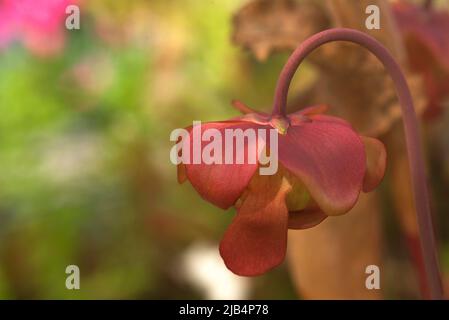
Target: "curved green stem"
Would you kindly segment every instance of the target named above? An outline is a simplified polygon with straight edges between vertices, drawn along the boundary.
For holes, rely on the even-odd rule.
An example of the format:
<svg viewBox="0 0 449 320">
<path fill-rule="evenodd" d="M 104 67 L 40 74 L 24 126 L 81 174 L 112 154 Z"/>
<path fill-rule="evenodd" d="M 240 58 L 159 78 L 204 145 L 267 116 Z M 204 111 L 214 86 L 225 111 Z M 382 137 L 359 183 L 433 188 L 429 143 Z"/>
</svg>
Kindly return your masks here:
<svg viewBox="0 0 449 320">
<path fill-rule="evenodd" d="M 279 77 L 275 93 L 273 109 L 273 116 L 279 115 L 286 116 L 286 105 L 289 86 L 294 75 L 301 62 L 315 49 L 326 43 L 336 41 L 346 41 L 356 43 L 366 48 L 376 56 L 383 64 L 394 81 L 396 90 L 402 110 L 408 156 L 411 174 L 414 197 L 420 234 L 421 246 L 427 277 L 432 299 L 443 299 L 443 293 L 434 236 L 425 168 L 419 133 L 419 124 L 415 111 L 411 94 L 405 78 L 399 66 L 385 47 L 374 38 L 360 31 L 342 28 L 327 30 L 314 35 L 303 42 L 292 54 L 286 63 Z"/>
</svg>

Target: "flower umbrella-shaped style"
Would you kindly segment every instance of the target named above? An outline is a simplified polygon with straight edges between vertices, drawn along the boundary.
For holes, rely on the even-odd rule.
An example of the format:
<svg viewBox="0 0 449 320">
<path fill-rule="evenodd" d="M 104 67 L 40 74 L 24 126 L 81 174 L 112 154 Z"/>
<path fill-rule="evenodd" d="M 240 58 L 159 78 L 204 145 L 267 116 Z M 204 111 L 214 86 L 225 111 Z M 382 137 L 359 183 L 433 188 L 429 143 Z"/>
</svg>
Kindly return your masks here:
<svg viewBox="0 0 449 320">
<path fill-rule="evenodd" d="M 345 120 L 321 114 L 327 108 L 319 106 L 307 108 L 284 117 L 279 114 L 271 115 L 253 112 L 231 120 L 203 124 L 201 130 L 217 129 L 224 137 L 226 129 L 277 130 L 280 168 L 275 175 L 260 175 L 257 171 L 259 163 L 225 164 L 225 152 L 222 152 L 222 164 L 192 163 L 179 165 L 179 178 L 181 182 L 188 179 L 199 194 L 206 200 L 223 209 L 235 206 L 238 212 L 224 236 L 220 246 L 220 252 L 228 268 L 237 274 L 248 276 L 259 275 L 276 266 L 284 260 L 287 241 L 287 228 L 302 229 L 313 227 L 329 216 L 344 214 L 354 206 L 361 190 L 370 191 L 376 187 L 384 175 L 386 155 L 383 144 L 376 139 L 359 136 Z M 188 146 L 194 146 L 194 135 L 189 134 Z M 234 104 L 245 112 L 251 111 L 240 103 Z M 245 148 L 245 154 L 251 149 L 247 143 L 240 146 Z M 271 141 L 267 140 L 266 145 L 269 150 Z M 202 147 L 206 148 L 207 142 L 202 141 Z"/>
<path fill-rule="evenodd" d="M 428 105 L 425 112 L 426 118 L 432 118 L 439 115 L 442 112 L 444 105 L 449 103 L 449 24 L 449 13 L 446 11 L 438 11 L 430 7 L 424 7 L 415 5 L 404 1 L 399 1 L 393 7 L 393 12 L 406 44 L 410 68 L 422 76 L 428 100 Z"/>
</svg>

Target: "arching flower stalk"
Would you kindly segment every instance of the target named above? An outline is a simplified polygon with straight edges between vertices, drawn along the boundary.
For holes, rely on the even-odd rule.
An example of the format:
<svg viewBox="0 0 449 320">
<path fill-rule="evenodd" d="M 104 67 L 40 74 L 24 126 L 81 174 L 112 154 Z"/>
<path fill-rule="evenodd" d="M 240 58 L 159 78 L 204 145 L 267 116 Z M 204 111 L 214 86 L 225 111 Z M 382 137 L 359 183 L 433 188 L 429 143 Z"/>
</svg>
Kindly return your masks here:
<svg viewBox="0 0 449 320">
<path fill-rule="evenodd" d="M 219 163 L 208 164 L 191 161 L 177 165 L 179 182 L 189 180 L 198 193 L 206 200 L 224 209 L 235 206 L 238 212 L 224 236 L 220 246 L 220 252 L 228 268 L 236 274 L 248 276 L 260 275 L 284 261 L 288 228 L 299 229 L 310 228 L 322 222 L 326 217 L 344 214 L 354 206 L 361 191 L 371 191 L 381 182 L 385 171 L 386 154 L 383 144 L 376 139 L 359 136 L 347 122 L 338 118 L 321 114 L 326 110 L 322 106 L 312 107 L 290 114 L 286 114 L 286 103 L 290 83 L 298 67 L 308 54 L 321 45 L 333 41 L 350 41 L 366 47 L 381 60 L 394 80 L 402 109 L 416 205 L 427 274 L 433 298 L 442 298 L 442 288 L 438 268 L 424 167 L 418 131 L 418 123 L 409 89 L 399 66 L 385 48 L 376 39 L 356 30 L 337 28 L 321 32 L 304 41 L 291 55 L 280 74 L 276 88 L 272 115 L 255 111 L 239 102 L 233 104 L 246 115 L 229 120 L 204 124 L 199 130 L 211 129 L 223 134 L 226 129 L 276 129 L 279 149 L 278 156 L 280 166 L 276 174 L 268 176 L 258 174 L 259 164 L 224 164 L 225 147 L 220 147 Z M 192 158 L 194 144 L 206 147 L 207 141 L 195 141 L 194 127 L 188 129 L 188 137 L 179 142 L 184 157 Z M 270 139 L 266 139 L 261 147 L 271 148 Z M 251 149 L 249 143 L 239 145 L 245 149 Z M 233 154 L 238 151 L 234 145 Z"/>
<path fill-rule="evenodd" d="M 437 299 L 443 298 L 443 291 L 439 268 L 432 221 L 428 189 L 423 156 L 419 135 L 418 122 L 413 103 L 412 97 L 405 78 L 399 66 L 383 45 L 373 38 L 359 31 L 341 28 L 335 28 L 318 33 L 302 43 L 292 54 L 283 69 L 277 84 L 274 103 L 274 113 L 285 114 L 285 109 L 289 85 L 297 68 L 307 55 L 320 46 L 326 43 L 336 41 L 346 41 L 356 43 L 370 50 L 383 64 L 394 81 L 396 90 L 402 110 L 408 157 L 409 157 L 413 191 L 420 233 L 421 243 L 427 276 L 432 298 Z"/>
</svg>

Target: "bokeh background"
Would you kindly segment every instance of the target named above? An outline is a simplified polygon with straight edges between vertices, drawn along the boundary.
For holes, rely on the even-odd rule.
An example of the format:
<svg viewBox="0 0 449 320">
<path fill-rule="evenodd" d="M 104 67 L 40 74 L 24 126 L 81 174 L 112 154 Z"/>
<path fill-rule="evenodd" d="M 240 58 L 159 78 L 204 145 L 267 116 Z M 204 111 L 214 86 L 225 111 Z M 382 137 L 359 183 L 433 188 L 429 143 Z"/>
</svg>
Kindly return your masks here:
<svg viewBox="0 0 449 320">
<path fill-rule="evenodd" d="M 235 38 L 235 16 L 248 0 L 86 0 L 82 1 L 16 0 L 26 6 L 19 17 L 7 13 L 8 1 L 0 1 L 0 298 L 7 299 L 82 299 L 193 299 L 224 298 L 289 299 L 320 296 L 319 292 L 304 296 L 287 262 L 264 276 L 249 279 L 235 276 L 224 267 L 217 249 L 220 238 L 235 213 L 232 209 L 226 212 L 203 201 L 188 183 L 179 186 L 176 179 L 176 167 L 169 162 L 170 133 L 173 129 L 188 126 L 194 120 L 220 120 L 238 115 L 229 103 L 236 97 L 261 110 L 269 110 L 278 74 L 290 51 L 286 50 L 259 56 L 241 46 Z M 378 203 L 381 213 L 379 254 L 384 262 L 382 284 L 384 298 L 417 298 L 419 294 L 411 260 L 388 194 L 391 177 L 381 187 Z M 448 188 L 449 120 L 446 112 L 422 130 L 436 143 L 427 143 L 429 165 L 443 272 L 449 272 L 449 225 L 447 192 Z M 313 64 L 306 63 L 296 77 L 292 91 L 301 91 L 316 79 L 319 72 Z M 69 4 L 78 4 L 81 11 L 81 29 L 66 31 L 64 7 Z M 342 254 L 334 266 L 324 266 L 322 272 L 336 278 L 349 271 L 353 261 Z M 67 265 L 78 265 L 81 272 L 81 290 L 66 290 Z M 319 275 L 306 275 L 312 281 L 329 281 Z M 11 27 L 8 19 L 23 23 L 19 29 Z M 357 250 L 364 252 L 369 249 L 359 242 Z"/>
</svg>

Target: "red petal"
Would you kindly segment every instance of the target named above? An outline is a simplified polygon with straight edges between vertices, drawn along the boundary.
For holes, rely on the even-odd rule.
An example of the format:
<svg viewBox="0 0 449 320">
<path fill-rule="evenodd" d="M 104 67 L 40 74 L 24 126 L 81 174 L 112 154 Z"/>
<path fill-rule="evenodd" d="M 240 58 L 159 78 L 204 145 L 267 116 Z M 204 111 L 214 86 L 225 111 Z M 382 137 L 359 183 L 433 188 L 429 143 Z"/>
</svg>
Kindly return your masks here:
<svg viewBox="0 0 449 320">
<path fill-rule="evenodd" d="M 387 157 L 385 147 L 383 143 L 377 139 L 366 137 L 361 136 L 362 140 L 364 144 L 365 148 L 367 163 L 367 167 L 363 183 L 363 192 L 369 192 L 375 189 L 382 180 L 384 176 L 386 167 L 386 159 Z"/>
<path fill-rule="evenodd" d="M 346 120 L 336 117 L 328 115 L 322 114 L 319 112 L 324 112 L 328 107 L 324 105 L 322 106 L 310 107 L 298 112 L 293 113 L 288 115 L 290 122 L 291 126 L 296 126 L 300 125 L 305 122 L 310 122 L 313 120 L 319 120 L 319 121 L 335 123 L 347 126 L 348 127 L 352 127 Z"/>
<path fill-rule="evenodd" d="M 284 260 L 285 256 L 287 240 L 288 211 L 285 202 L 285 198 L 290 189 L 289 182 L 280 175 L 272 176 L 258 176 L 250 182 L 248 193 L 231 224 L 227 230 L 220 244 L 220 253 L 227 267 L 236 274 L 243 276 L 253 276 L 260 275 L 278 265 Z"/>
<path fill-rule="evenodd" d="M 352 128 L 352 127 L 350 123 L 345 120 L 341 118 L 324 114 L 319 114 L 311 116 L 311 119 L 316 120 L 321 122 L 325 122 L 342 125 L 350 128 L 351 130 Z"/>
<path fill-rule="evenodd" d="M 303 210 L 294 212 L 289 212 L 288 225 L 288 229 L 307 229 L 315 226 L 319 224 L 325 220 L 328 216 L 324 212 L 318 208 L 308 208 Z"/>
<path fill-rule="evenodd" d="M 268 116 L 268 114 L 263 112 L 260 112 L 248 106 L 239 100 L 232 100 L 231 102 L 232 106 L 236 108 L 238 110 L 243 114 L 252 114 L 250 113 L 265 115 L 263 116 Z"/>
<path fill-rule="evenodd" d="M 338 122 L 325 120 L 321 121 L 314 118 L 314 120 L 290 127 L 286 135 L 279 135 L 279 160 L 285 167 L 302 181 L 320 208 L 328 215 L 335 215 L 342 214 L 350 210 L 356 202 L 361 189 L 366 167 L 365 152 L 360 137 L 348 126 Z M 334 117 L 325 117 L 330 119 Z"/>
<path fill-rule="evenodd" d="M 258 167 L 257 159 L 255 164 L 249 164 L 247 158 L 248 142 L 245 138 L 245 164 L 239 164 L 225 164 L 225 129 L 240 129 L 245 130 L 251 128 L 256 129 L 261 127 L 253 123 L 248 122 L 224 121 L 226 122 L 219 122 L 203 123 L 201 127 L 201 135 L 204 130 L 213 128 L 218 130 L 222 136 L 222 164 L 206 164 L 201 160 L 201 164 L 193 164 L 193 130 L 190 128 L 190 164 L 185 164 L 186 171 L 186 175 L 192 185 L 201 196 L 206 200 L 221 208 L 226 209 L 233 205 L 240 196 L 254 174 Z M 210 142 L 201 142 L 202 150 Z M 234 142 L 234 157 L 236 153 L 236 146 Z"/>
<path fill-rule="evenodd" d="M 178 183 L 182 184 L 183 183 L 187 180 L 186 171 L 185 165 L 181 163 L 182 164 L 177 165 L 177 177 Z"/>
<path fill-rule="evenodd" d="M 307 107 L 297 112 L 296 113 L 308 116 L 316 115 L 325 113 L 328 109 L 328 106 L 326 105 L 317 105 L 315 106 Z"/>
<path fill-rule="evenodd" d="M 315 106 L 307 107 L 299 111 L 289 114 L 288 116 L 290 123 L 290 125 L 299 125 L 303 122 L 306 121 L 310 121 L 309 117 L 318 115 L 327 111 L 328 107 L 325 105 L 319 105 Z"/>
</svg>

